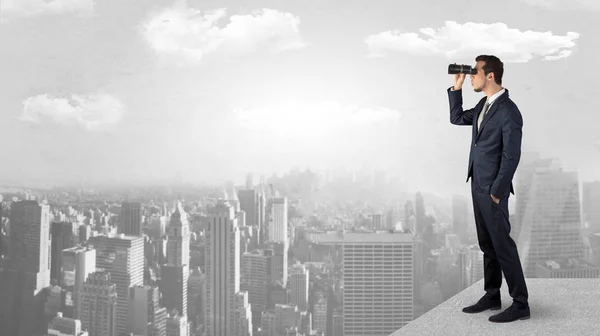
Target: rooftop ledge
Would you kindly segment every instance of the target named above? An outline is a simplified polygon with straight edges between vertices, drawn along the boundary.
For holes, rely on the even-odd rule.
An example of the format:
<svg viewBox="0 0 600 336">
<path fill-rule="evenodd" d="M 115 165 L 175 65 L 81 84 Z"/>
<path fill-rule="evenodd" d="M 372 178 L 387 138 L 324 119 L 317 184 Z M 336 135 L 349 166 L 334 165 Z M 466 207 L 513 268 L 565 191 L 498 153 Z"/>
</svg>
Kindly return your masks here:
<svg viewBox="0 0 600 336">
<path fill-rule="evenodd" d="M 502 310 L 488 311 L 476 314 L 468 314 L 461 312 L 462 308 L 476 302 L 483 294 L 483 279 L 476 283 L 427 312 L 390 335 L 390 336 L 417 335 L 421 336 L 474 335 L 482 336 L 487 335 L 499 336 L 508 335 L 542 335 L 546 336 L 555 335 L 600 335 L 600 279 L 526 278 L 528 287 L 531 318 L 508 323 L 494 323 L 488 321 L 488 317 L 498 313 L 509 307 L 512 302 L 504 278 L 501 289 L 502 295 Z"/>
</svg>

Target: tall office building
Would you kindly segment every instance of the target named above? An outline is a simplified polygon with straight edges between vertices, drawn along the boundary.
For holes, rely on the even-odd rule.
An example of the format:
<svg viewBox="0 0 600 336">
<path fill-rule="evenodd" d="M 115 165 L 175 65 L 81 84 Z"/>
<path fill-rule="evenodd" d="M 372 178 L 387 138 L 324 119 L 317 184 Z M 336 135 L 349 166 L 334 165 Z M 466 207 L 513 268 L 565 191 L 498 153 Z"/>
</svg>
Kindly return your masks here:
<svg viewBox="0 0 600 336">
<path fill-rule="evenodd" d="M 413 237 L 411 233 L 379 231 L 371 233 L 364 233 L 344 232 L 341 241 L 343 257 L 342 267 L 344 288 L 343 293 L 343 335 L 348 336 L 366 335 L 379 336 L 386 336 L 401 328 L 413 319 Z"/>
<path fill-rule="evenodd" d="M 189 316 L 194 328 L 196 328 L 200 325 L 204 325 L 206 306 L 206 275 L 202 273 L 199 267 L 190 270 L 189 285 Z"/>
<path fill-rule="evenodd" d="M 288 249 L 289 249 L 287 241 L 282 243 L 280 242 L 271 242 L 266 246 L 274 252 L 271 258 L 271 281 L 274 283 L 279 283 L 286 287 L 288 279 Z"/>
<path fill-rule="evenodd" d="M 273 242 L 283 243 L 288 241 L 288 204 L 287 197 L 283 196 L 284 197 L 273 197 L 270 201 L 270 205 L 269 228 L 268 227 L 269 235 L 269 240 Z"/>
<path fill-rule="evenodd" d="M 121 208 L 119 219 L 120 227 L 119 233 L 132 236 L 142 236 L 142 207 L 140 203 L 136 202 L 123 202 Z"/>
<path fill-rule="evenodd" d="M 162 298 L 161 303 L 170 313 L 174 309 L 176 309 L 179 315 L 187 317 L 188 309 L 188 293 L 189 273 L 189 269 L 188 265 L 183 265 L 179 266 L 173 265 L 161 265 L 161 277 L 159 283 L 160 292 L 162 293 Z"/>
<path fill-rule="evenodd" d="M 233 328 L 236 315 L 236 293 L 240 291 L 240 233 L 234 209 L 229 202 L 221 200 L 208 211 L 208 224 L 206 232 L 205 263 L 207 280 L 206 287 L 207 294 L 206 307 L 206 334 L 213 336 L 224 336 L 233 335 Z"/>
<path fill-rule="evenodd" d="M 242 255 L 241 270 L 241 277 L 240 290 L 248 292 L 248 300 L 251 306 L 253 320 L 253 324 L 257 329 L 260 324 L 260 317 L 263 311 L 267 309 L 269 289 L 269 285 L 271 282 L 271 267 L 273 252 L 272 250 L 255 250 L 251 252 L 247 252 Z"/>
<path fill-rule="evenodd" d="M 259 205 L 258 208 L 259 214 L 258 219 L 259 223 L 258 224 L 260 228 L 258 233 L 259 237 L 258 241 L 260 245 L 261 243 L 267 239 L 266 230 L 267 230 L 266 211 L 267 202 L 266 201 L 266 196 L 264 188 L 264 184 L 261 183 L 258 189 L 258 201 Z"/>
<path fill-rule="evenodd" d="M 11 226 L 9 240 L 10 244 L 8 265 L 0 274 L 0 324 L 4 333 L 13 336 L 28 336 L 34 334 L 40 334 L 46 331 L 47 327 L 43 322 L 43 311 L 45 299 L 42 290 L 50 285 L 51 248 L 50 233 L 50 215 L 49 206 L 45 204 L 40 204 L 36 201 L 26 200 L 12 203 L 10 217 Z"/>
<path fill-rule="evenodd" d="M 234 323 L 234 328 L 232 334 L 238 336 L 252 336 L 253 334 L 252 314 L 250 305 L 248 299 L 248 293 L 245 291 L 240 291 L 235 294 L 235 304 L 234 306 L 235 314 L 233 325 Z"/>
<path fill-rule="evenodd" d="M 396 225 L 400 223 L 397 208 L 393 207 L 389 209 L 388 210 L 385 216 L 385 225 L 384 229 L 396 229 Z"/>
<path fill-rule="evenodd" d="M 189 266 L 190 254 L 190 230 L 188 217 L 179 201 L 174 212 L 171 216 L 168 232 L 167 253 L 167 261 L 169 265 L 174 265 L 178 266 L 185 265 Z"/>
<path fill-rule="evenodd" d="M 519 241 L 520 237 L 521 228 L 523 224 L 525 213 L 531 196 L 530 192 L 536 170 L 541 169 L 545 169 L 553 165 L 553 159 L 549 158 L 541 158 L 540 154 L 536 152 L 523 152 L 520 159 L 519 165 L 514 178 L 515 204 L 514 221 L 511 222 L 511 235 L 515 241 Z"/>
<path fill-rule="evenodd" d="M 119 336 L 118 329 L 118 318 L 117 285 L 113 282 L 111 274 L 103 271 L 97 271 L 89 275 L 80 293 L 80 300 L 81 304 L 79 307 L 78 315 L 81 321 L 83 329 L 88 331 L 89 336 Z"/>
<path fill-rule="evenodd" d="M 240 204 L 240 209 L 246 213 L 246 226 L 252 226 L 260 228 L 259 211 L 259 196 L 258 192 L 254 189 L 242 189 L 238 191 L 238 196 Z"/>
<path fill-rule="evenodd" d="M 163 305 L 169 310 L 176 309 L 181 316 L 187 317 L 189 270 L 190 256 L 190 231 L 188 217 L 180 202 L 178 202 L 175 210 L 171 217 L 171 221 L 168 230 L 167 253 L 167 265 L 161 265 L 161 272 L 160 289 L 163 295 Z"/>
<path fill-rule="evenodd" d="M 27 288 L 39 291 L 50 285 L 51 248 L 50 231 L 50 215 L 49 206 L 44 204 L 40 204 L 36 201 L 21 201 L 12 203 L 11 210 L 10 251 L 9 258 L 9 268 L 21 272 L 25 278 L 27 284 Z"/>
<path fill-rule="evenodd" d="M 143 285 L 144 277 L 144 237 L 127 236 L 123 234 L 118 235 L 98 236 L 90 238 L 89 245 L 96 249 L 96 266 L 111 274 L 111 279 L 116 285 L 117 299 L 118 303 L 117 308 L 117 333 L 127 333 L 128 323 L 129 290 L 130 286 Z"/>
<path fill-rule="evenodd" d="M 129 303 L 129 331 L 135 335 L 166 336 L 166 331 L 167 309 L 159 306 L 159 299 L 160 295 L 158 287 L 146 286 L 134 286 L 130 288 Z"/>
<path fill-rule="evenodd" d="M 327 315 L 328 307 L 326 295 L 324 292 L 317 292 L 314 306 L 313 310 L 314 328 L 318 333 L 328 334 L 326 329 L 327 321 Z"/>
<path fill-rule="evenodd" d="M 62 251 L 62 260 L 61 275 L 58 283 L 61 288 L 65 290 L 65 309 L 64 313 L 65 317 L 78 318 L 79 294 L 89 274 L 96 272 L 96 250 L 88 247 L 76 246 Z"/>
<path fill-rule="evenodd" d="M 537 264 L 548 260 L 577 259 L 583 259 L 584 247 L 581 225 L 578 176 L 576 172 L 569 172 L 551 168 L 549 169 L 539 169 L 534 173 L 528 196 L 528 200 L 523 217 L 521 231 L 518 242 L 519 254 L 524 271 L 526 277 L 535 277 Z"/>
<path fill-rule="evenodd" d="M 55 222 L 51 224 L 51 234 L 52 238 L 51 245 L 51 280 L 57 281 L 61 278 L 62 256 L 62 250 L 75 246 L 74 224 L 70 222 Z"/>
<path fill-rule="evenodd" d="M 376 214 L 372 214 L 372 229 L 377 230 L 381 230 L 385 229 L 385 216 L 381 213 L 374 213 Z"/>
<path fill-rule="evenodd" d="M 298 307 L 299 311 L 308 311 L 309 281 L 309 271 L 306 266 L 298 262 L 297 264 L 293 265 L 290 275 L 290 304 Z"/>
</svg>

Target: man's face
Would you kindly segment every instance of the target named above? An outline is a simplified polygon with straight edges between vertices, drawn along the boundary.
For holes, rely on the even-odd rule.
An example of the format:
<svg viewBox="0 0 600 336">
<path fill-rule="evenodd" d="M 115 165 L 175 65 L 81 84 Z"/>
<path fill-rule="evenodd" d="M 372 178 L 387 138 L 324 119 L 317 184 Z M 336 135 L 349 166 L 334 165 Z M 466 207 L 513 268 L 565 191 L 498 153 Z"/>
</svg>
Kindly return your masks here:
<svg viewBox="0 0 600 336">
<path fill-rule="evenodd" d="M 480 61 L 476 63 L 475 68 L 478 72 L 474 75 L 470 75 L 471 79 L 471 84 L 475 92 L 480 92 L 484 90 L 486 86 L 487 82 L 487 79 L 485 74 L 484 73 L 483 67 L 486 63 L 484 61 Z M 492 76 L 492 74 L 488 74 L 488 76 Z"/>
</svg>

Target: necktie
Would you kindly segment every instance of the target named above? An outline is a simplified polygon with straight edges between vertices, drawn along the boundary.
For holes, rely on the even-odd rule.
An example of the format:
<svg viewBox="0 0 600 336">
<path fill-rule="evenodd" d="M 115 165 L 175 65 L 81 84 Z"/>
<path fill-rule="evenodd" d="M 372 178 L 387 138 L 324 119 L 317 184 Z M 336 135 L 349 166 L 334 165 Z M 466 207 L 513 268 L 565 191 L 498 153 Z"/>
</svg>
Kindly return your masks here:
<svg viewBox="0 0 600 336">
<path fill-rule="evenodd" d="M 480 126 L 483 119 L 487 113 L 487 112 L 489 108 L 490 104 L 486 101 L 486 102 L 482 111 L 479 116 L 478 121 L 478 131 L 480 128 Z"/>
</svg>

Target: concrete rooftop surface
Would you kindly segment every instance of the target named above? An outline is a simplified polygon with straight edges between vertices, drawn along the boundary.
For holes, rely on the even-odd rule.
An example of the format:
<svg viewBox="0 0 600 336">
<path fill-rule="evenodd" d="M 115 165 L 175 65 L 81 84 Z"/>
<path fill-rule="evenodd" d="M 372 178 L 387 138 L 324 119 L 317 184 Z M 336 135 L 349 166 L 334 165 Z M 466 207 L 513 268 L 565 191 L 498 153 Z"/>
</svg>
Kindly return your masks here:
<svg viewBox="0 0 600 336">
<path fill-rule="evenodd" d="M 501 312 L 512 304 L 512 300 L 510 296 L 504 278 L 501 289 L 502 295 L 502 309 L 494 311 L 489 310 L 478 314 L 467 314 L 462 312 L 462 308 L 475 303 L 484 294 L 483 287 L 483 279 L 476 283 L 427 312 L 389 336 L 407 336 L 411 335 L 426 336 L 476 336 L 509 336 L 525 335 L 530 336 L 538 335 L 549 336 L 555 335 L 566 336 L 600 336 L 600 279 L 563 279 L 527 278 L 526 282 L 528 286 L 531 319 L 505 323 L 494 323 L 488 321 L 488 317 Z"/>
</svg>

